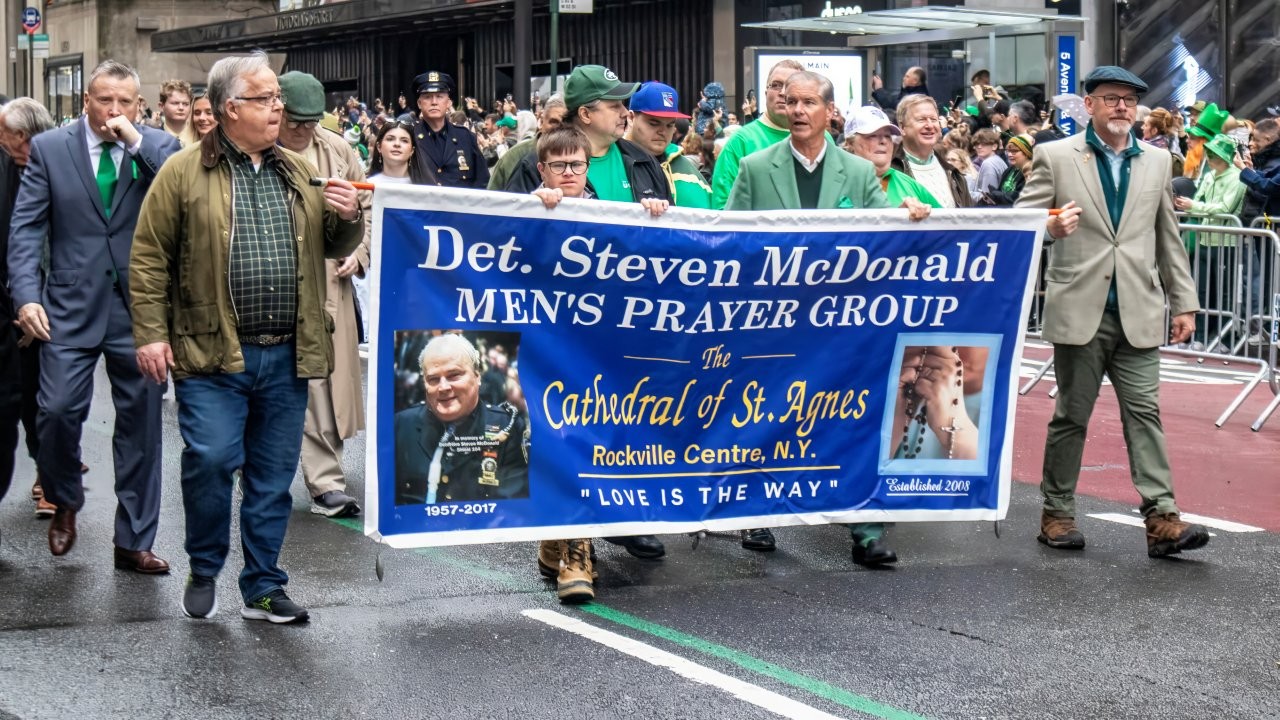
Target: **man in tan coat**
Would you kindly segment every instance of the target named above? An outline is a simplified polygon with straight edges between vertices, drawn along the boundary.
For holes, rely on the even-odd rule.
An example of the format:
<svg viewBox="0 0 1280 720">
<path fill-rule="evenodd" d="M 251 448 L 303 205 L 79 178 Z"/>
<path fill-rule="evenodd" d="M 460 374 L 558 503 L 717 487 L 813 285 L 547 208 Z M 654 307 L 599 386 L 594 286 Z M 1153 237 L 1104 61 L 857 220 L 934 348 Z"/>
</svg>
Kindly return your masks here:
<svg viewBox="0 0 1280 720">
<path fill-rule="evenodd" d="M 1039 541 L 1056 549 L 1082 549 L 1085 541 L 1075 522 L 1075 495 L 1088 423 L 1105 373 L 1110 378 L 1118 399 L 1134 486 L 1142 498 L 1149 557 L 1160 557 L 1204 546 L 1210 540 L 1205 527 L 1182 522 L 1175 502 L 1169 461 L 1159 414 L 1159 347 L 1166 339 L 1166 301 L 1172 320 L 1169 341 L 1184 342 L 1193 330 L 1199 305 L 1173 210 L 1169 152 L 1138 142 L 1132 131 L 1139 96 L 1148 89 L 1144 81 L 1123 68 L 1102 65 L 1085 77 L 1085 106 L 1092 119 L 1083 133 L 1037 147 L 1032 172 L 1016 207 L 1063 208 L 1062 214 L 1049 220 L 1047 229 L 1052 248 L 1045 274 L 1047 289 L 1043 338 L 1053 343 L 1059 393 L 1047 436 L 1041 486 L 1044 501 Z"/>
<path fill-rule="evenodd" d="M 326 379 L 312 379 L 309 384 L 308 403 L 301 456 L 304 479 L 312 499 L 311 512 L 330 517 L 358 516 L 360 508 L 356 500 L 347 494 L 342 462 L 343 443 L 365 428 L 361 367 L 357 349 L 359 326 L 356 316 L 352 276 L 364 272 L 369 260 L 369 226 L 371 194 L 362 190 L 361 202 L 365 209 L 365 236 L 358 248 L 346 258 L 326 261 L 326 312 L 333 318 L 334 372 Z M 366 180 L 360 159 L 342 137 L 317 125 L 324 113 L 325 97 L 322 84 L 312 75 L 296 71 L 283 74 L 279 79 L 285 106 L 285 117 L 280 129 L 279 144 L 299 153 L 316 167 L 319 177 L 343 179 L 354 182 Z"/>
</svg>

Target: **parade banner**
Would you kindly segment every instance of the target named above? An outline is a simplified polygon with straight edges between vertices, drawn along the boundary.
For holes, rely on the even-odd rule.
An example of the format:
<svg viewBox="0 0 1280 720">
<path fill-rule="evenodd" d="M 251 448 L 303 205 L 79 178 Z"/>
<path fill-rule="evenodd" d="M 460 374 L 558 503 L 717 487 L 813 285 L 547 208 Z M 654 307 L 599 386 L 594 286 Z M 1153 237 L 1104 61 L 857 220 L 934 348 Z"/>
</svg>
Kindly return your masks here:
<svg viewBox="0 0 1280 720">
<path fill-rule="evenodd" d="M 737 213 L 673 209 L 655 219 L 638 205 L 571 199 L 548 211 L 534 196 L 380 184 L 375 194 L 365 534 L 399 547 L 877 521 L 999 520 L 1007 514 L 1018 368 L 1045 220 L 1044 211 L 937 211 L 923 223 L 910 223 L 904 209 Z"/>
</svg>

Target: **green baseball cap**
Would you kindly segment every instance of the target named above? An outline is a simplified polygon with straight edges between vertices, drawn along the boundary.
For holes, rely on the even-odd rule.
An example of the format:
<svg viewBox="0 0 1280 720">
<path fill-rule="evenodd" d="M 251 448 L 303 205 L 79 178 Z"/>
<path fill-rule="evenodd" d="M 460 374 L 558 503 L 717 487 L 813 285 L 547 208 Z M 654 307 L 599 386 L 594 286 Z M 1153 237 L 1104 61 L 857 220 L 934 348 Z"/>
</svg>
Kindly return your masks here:
<svg viewBox="0 0 1280 720">
<path fill-rule="evenodd" d="M 287 119 L 295 121 L 311 121 L 318 120 L 325 114 L 325 93 L 322 83 L 312 75 L 297 71 L 290 71 L 279 76 L 278 80 L 283 98 Z"/>
<path fill-rule="evenodd" d="M 564 99 L 568 112 L 573 113 L 580 107 L 597 100 L 627 100 L 640 88 L 640 83 L 625 83 L 620 81 L 615 73 L 607 68 L 597 65 L 580 65 L 575 67 L 565 84 Z"/>
</svg>

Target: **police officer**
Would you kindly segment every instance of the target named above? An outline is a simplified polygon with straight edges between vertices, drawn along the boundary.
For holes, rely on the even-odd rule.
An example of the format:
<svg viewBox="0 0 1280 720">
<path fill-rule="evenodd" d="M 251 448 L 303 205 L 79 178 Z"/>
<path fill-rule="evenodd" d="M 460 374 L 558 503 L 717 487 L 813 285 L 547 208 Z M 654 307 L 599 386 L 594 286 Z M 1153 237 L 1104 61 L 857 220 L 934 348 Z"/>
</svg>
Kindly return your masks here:
<svg viewBox="0 0 1280 720">
<path fill-rule="evenodd" d="M 455 85 L 450 74 L 431 70 L 415 77 L 414 84 L 420 119 L 414 126 L 415 160 L 425 171 L 424 176 L 434 178 L 435 184 L 450 187 L 486 189 L 489 178 L 489 170 L 472 132 L 468 129 L 450 124 L 448 117 L 453 108 L 451 97 Z"/>
<path fill-rule="evenodd" d="M 432 338 L 419 357 L 427 403 L 396 413 L 396 504 L 429 504 L 448 501 L 490 500 L 528 498 L 528 427 L 517 409 L 505 402 L 495 406 L 480 402 L 480 356 L 472 344 L 460 335 L 448 334 Z"/>
</svg>

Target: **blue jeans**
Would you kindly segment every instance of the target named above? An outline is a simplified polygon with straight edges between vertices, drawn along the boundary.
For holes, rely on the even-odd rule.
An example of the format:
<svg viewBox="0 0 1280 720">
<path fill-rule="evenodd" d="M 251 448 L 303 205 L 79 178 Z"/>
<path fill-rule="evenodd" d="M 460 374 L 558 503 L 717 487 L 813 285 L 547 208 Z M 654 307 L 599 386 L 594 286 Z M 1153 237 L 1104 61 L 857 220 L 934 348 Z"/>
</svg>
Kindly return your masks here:
<svg viewBox="0 0 1280 720">
<path fill-rule="evenodd" d="M 289 576 L 276 565 L 292 507 L 290 488 L 298 464 L 307 400 L 308 379 L 297 377 L 293 342 L 271 347 L 242 346 L 246 371 L 239 373 L 188 377 L 175 381 L 180 431 L 185 444 L 181 460 L 182 487 L 186 526 L 186 546 L 192 574 L 214 577 L 222 570 L 229 549 L 233 472 L 242 469 L 241 539 L 245 565 L 238 582 L 245 602 L 253 601 L 286 584 Z"/>
</svg>

